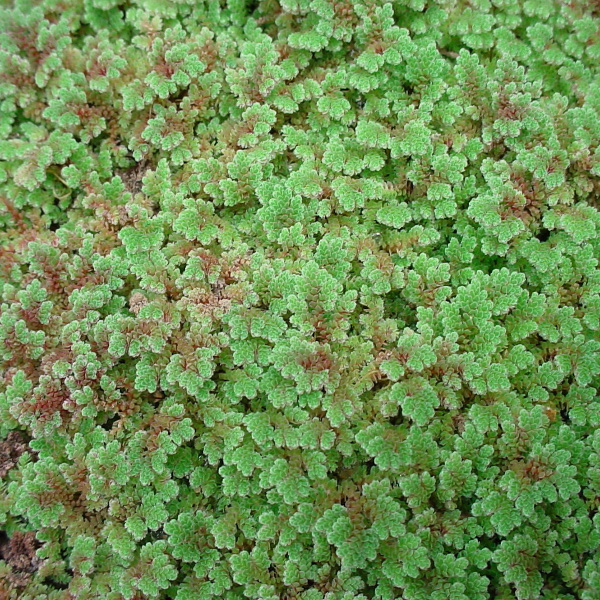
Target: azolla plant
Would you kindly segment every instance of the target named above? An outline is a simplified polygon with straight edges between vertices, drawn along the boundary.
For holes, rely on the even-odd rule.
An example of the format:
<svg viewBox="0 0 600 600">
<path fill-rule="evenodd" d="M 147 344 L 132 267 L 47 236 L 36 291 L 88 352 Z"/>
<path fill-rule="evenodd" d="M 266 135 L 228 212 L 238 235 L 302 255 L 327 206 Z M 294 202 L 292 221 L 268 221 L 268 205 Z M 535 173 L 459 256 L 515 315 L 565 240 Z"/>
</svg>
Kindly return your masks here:
<svg viewBox="0 0 600 600">
<path fill-rule="evenodd" d="M 0 14 L 0 598 L 4 600 L 599 600 L 600 585 L 600 3 L 590 0 L 6 0 Z"/>
</svg>

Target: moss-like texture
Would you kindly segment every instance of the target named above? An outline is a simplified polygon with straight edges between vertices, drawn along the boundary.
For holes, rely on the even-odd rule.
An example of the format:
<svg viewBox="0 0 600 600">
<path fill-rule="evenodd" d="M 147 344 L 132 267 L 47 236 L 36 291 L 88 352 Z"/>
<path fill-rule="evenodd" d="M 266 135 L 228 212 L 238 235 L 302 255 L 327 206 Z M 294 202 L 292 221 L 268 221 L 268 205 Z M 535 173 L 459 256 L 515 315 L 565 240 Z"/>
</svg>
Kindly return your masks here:
<svg viewBox="0 0 600 600">
<path fill-rule="evenodd" d="M 0 596 L 1 600 L 599 600 L 600 596 L 600 76 L 600 4 L 583 0 L 259 0 L 34 0 L 1 3 L 0 28 Z"/>
</svg>

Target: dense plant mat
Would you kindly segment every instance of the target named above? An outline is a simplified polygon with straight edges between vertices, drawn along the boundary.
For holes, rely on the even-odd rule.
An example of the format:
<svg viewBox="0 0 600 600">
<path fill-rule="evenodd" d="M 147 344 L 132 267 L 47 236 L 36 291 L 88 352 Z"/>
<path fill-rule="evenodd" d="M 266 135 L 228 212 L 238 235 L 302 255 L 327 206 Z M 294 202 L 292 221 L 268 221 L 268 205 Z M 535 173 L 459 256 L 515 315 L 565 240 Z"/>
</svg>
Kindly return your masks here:
<svg viewBox="0 0 600 600">
<path fill-rule="evenodd" d="M 0 599 L 5 600 L 565 600 L 600 599 L 600 28 L 598 1 L 508 0 L 260 0 L 18 0 L 0 9 Z"/>
</svg>

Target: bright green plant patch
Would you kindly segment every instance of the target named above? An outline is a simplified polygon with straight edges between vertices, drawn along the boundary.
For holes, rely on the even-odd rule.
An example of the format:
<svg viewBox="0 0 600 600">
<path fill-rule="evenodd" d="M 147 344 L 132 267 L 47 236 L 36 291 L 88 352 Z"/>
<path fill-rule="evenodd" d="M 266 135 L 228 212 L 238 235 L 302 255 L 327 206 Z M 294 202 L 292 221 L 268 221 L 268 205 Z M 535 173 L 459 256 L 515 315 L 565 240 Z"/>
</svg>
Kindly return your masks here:
<svg viewBox="0 0 600 600">
<path fill-rule="evenodd" d="M 128 0 L 17 0 L 0 8 L 0 598 L 4 600 L 599 600 L 600 596 L 600 12 L 598 0 Z"/>
</svg>

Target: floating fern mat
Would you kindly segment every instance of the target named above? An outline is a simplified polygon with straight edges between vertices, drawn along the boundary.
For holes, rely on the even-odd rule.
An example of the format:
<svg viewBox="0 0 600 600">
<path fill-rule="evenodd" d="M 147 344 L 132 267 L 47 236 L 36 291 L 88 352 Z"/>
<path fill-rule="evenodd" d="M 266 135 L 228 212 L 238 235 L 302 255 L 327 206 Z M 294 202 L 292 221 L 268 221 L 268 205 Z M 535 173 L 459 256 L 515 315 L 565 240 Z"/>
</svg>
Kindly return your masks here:
<svg viewBox="0 0 600 600">
<path fill-rule="evenodd" d="M 0 600 L 600 600 L 600 2 L 584 0 L 0 0 Z"/>
</svg>

